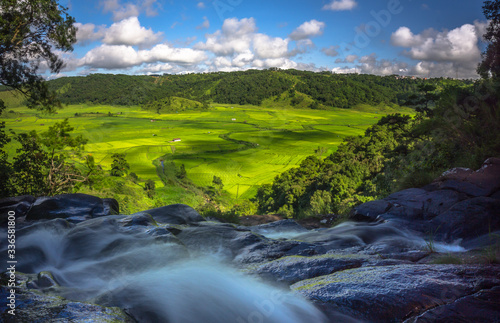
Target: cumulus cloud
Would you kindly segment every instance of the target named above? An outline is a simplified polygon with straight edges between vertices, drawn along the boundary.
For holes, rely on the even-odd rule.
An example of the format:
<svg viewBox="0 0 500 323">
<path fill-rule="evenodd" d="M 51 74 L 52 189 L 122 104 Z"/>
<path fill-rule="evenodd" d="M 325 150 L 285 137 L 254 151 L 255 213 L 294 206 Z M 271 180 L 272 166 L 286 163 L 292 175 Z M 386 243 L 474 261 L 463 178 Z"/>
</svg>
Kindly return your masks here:
<svg viewBox="0 0 500 323">
<path fill-rule="evenodd" d="M 104 44 L 91 50 L 80 60 L 79 65 L 94 68 L 111 69 L 118 69 L 129 68 L 135 66 L 139 66 L 145 63 L 171 63 L 183 65 L 193 65 L 198 64 L 207 59 L 205 52 L 195 50 L 190 48 L 174 48 L 167 44 L 161 44 L 157 45 L 150 50 L 135 50 L 132 46 L 122 45 L 110 45 Z"/>
<path fill-rule="evenodd" d="M 326 23 L 315 20 L 311 20 L 311 21 L 306 22 L 301 25 L 292 32 L 289 36 L 292 40 L 301 40 L 322 35 Z"/>
<path fill-rule="evenodd" d="M 138 70 L 139 73 L 146 74 L 158 74 L 167 73 L 173 70 L 174 66 L 168 63 L 158 63 L 156 64 L 146 64 L 145 66 Z"/>
<path fill-rule="evenodd" d="M 322 7 L 323 10 L 342 11 L 355 9 L 354 8 L 357 6 L 357 2 L 354 0 L 335 0 L 330 3 Z"/>
<path fill-rule="evenodd" d="M 73 24 L 77 29 L 76 36 L 77 44 L 81 45 L 85 45 L 91 42 L 99 40 L 103 38 L 105 31 L 105 27 L 101 26 L 97 27 L 97 26 L 91 23 L 84 24 L 78 23 Z"/>
<path fill-rule="evenodd" d="M 421 34 L 414 35 L 408 27 L 400 27 L 391 37 L 391 41 L 394 46 L 405 47 L 411 48 L 403 53 L 412 59 L 430 61 L 462 61 L 479 60 L 481 52 L 478 43 L 482 36 L 476 26 L 470 24 L 466 24 L 450 31 L 437 32 L 431 29 L 425 31 Z"/>
<path fill-rule="evenodd" d="M 253 39 L 253 48 L 256 55 L 260 58 L 265 58 L 263 59 L 272 58 L 278 58 L 287 56 L 288 52 L 288 48 L 289 40 L 276 37 L 274 38 L 264 34 L 256 34 Z"/>
<path fill-rule="evenodd" d="M 223 24 L 222 29 L 215 32 L 215 33 L 206 35 L 206 43 L 201 42 L 195 45 L 195 49 L 207 50 L 213 53 L 217 56 L 226 56 L 245 52 L 249 50 L 251 46 L 251 44 L 254 34 L 257 30 L 254 18 L 246 18 L 239 20 L 235 18 L 226 19 Z"/>
<path fill-rule="evenodd" d="M 105 32 L 103 39 L 103 43 L 111 45 L 149 46 L 158 43 L 162 37 L 162 32 L 155 33 L 151 30 L 141 26 L 137 17 L 131 17 L 116 23 L 112 24 Z"/>
<path fill-rule="evenodd" d="M 402 74 L 406 74 L 408 70 L 408 63 L 402 62 L 395 60 L 379 59 L 375 53 L 371 53 L 373 54 L 360 57 L 353 55 L 348 56 L 343 62 L 346 63 L 352 63 L 357 62 L 356 66 L 350 67 L 337 67 L 332 69 L 332 73 L 354 73 L 382 75 Z"/>
<path fill-rule="evenodd" d="M 440 32 L 433 29 L 426 30 L 419 34 L 415 34 L 407 27 L 401 27 L 391 35 L 391 43 L 395 46 L 407 48 L 402 54 L 414 60 L 420 61 L 415 67 L 413 71 L 419 75 L 435 75 L 438 70 L 446 76 L 473 77 L 478 77 L 475 71 L 477 65 L 481 59 L 480 43 L 486 27 L 487 23 L 477 21 L 473 24 L 465 24 L 452 30 L 445 30 Z"/>
</svg>

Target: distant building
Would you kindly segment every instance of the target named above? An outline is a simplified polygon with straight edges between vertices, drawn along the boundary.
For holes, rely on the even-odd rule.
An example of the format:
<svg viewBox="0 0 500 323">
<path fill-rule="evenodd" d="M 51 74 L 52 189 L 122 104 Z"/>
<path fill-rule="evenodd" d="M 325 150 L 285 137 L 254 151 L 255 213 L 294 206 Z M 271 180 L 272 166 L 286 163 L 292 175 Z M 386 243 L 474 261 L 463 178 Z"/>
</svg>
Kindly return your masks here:
<svg viewBox="0 0 500 323">
<path fill-rule="evenodd" d="M 236 118 L 232 118 L 232 121 L 236 121 Z"/>
<path fill-rule="evenodd" d="M 180 142 L 181 140 L 181 138 L 175 138 L 171 141 L 174 142 Z"/>
</svg>

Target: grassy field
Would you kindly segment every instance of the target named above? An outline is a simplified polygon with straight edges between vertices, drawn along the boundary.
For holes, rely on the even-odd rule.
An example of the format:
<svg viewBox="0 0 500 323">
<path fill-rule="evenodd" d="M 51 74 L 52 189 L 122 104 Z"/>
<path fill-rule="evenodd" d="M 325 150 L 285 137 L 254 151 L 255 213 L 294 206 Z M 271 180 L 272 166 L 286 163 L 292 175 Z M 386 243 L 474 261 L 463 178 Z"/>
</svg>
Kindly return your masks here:
<svg viewBox="0 0 500 323">
<path fill-rule="evenodd" d="M 19 132 L 32 130 L 43 131 L 56 122 L 68 117 L 76 133 L 84 135 L 89 141 L 85 151 L 92 154 L 97 162 L 108 168 L 112 161 L 110 156 L 116 152 L 125 153 L 132 171 L 142 179 L 153 179 L 158 187 L 164 186 L 157 175 L 153 161 L 162 158 L 167 162 L 172 161 L 178 166 L 184 163 L 189 179 L 201 186 L 210 186 L 214 175 L 222 179 L 225 189 L 234 197 L 248 198 L 254 195 L 258 186 L 265 183 L 271 183 L 275 176 L 298 164 L 308 156 L 313 155 L 318 147 L 323 147 L 323 157 L 333 152 L 345 136 L 360 135 L 382 116 L 396 111 L 387 107 L 374 107 L 364 106 L 351 110 L 315 110 L 283 109 L 249 106 L 225 105 L 213 105 L 209 111 L 186 111 L 161 115 L 135 107 L 97 106 L 74 105 L 66 107 L 54 115 L 46 115 L 22 107 L 8 108 L 2 119 L 6 124 L 6 128 Z M 402 109 L 397 112 L 412 113 L 410 109 Z M 180 142 L 171 142 L 175 138 L 181 138 Z"/>
</svg>

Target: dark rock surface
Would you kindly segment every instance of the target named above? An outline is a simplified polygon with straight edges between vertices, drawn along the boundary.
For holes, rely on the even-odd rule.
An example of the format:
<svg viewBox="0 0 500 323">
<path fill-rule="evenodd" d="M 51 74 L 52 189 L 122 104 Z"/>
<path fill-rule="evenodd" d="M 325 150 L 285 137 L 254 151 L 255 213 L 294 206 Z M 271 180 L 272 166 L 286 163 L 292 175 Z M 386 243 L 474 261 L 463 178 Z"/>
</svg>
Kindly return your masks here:
<svg viewBox="0 0 500 323">
<path fill-rule="evenodd" d="M 436 307 L 427 311 L 418 317 L 407 320 L 406 323 L 443 322 L 483 322 L 485 319 L 489 322 L 500 322 L 500 287 L 496 286 L 490 290 L 482 290 L 478 293 L 455 300 L 450 303 Z"/>
<path fill-rule="evenodd" d="M 175 204 L 140 212 L 141 213 L 146 213 L 151 215 L 155 221 L 162 223 L 179 224 L 188 224 L 205 221 L 205 219 L 195 210 L 189 206 L 182 204 Z"/>
<path fill-rule="evenodd" d="M 216 322 L 224 321 L 323 322 L 500 322 L 500 264 L 500 217 L 500 159 L 489 159 L 479 171 L 456 169 L 446 173 L 434 183 L 423 188 L 408 189 L 356 207 L 350 217 L 356 221 L 346 222 L 334 227 L 309 230 L 292 220 L 287 219 L 260 225 L 242 226 L 206 220 L 188 205 L 177 204 L 128 215 L 119 215 L 119 206 L 115 200 L 76 194 L 37 198 L 25 196 L 0 200 L 0 235 L 6 236 L 6 214 L 16 212 L 17 322 L 126 322 L 193 321 Z M 281 293 L 292 291 L 305 297 L 327 316 L 327 320 L 309 303 L 290 295 L 278 301 L 268 294 L 262 294 L 262 280 Z M 8 277 L 5 272 L 1 278 L 0 305 L 5 309 Z M 8 246 L 4 239 L 0 239 L 0 262 L 6 263 Z M 4 322 L 14 321 L 4 309 L 0 314 Z"/>
<path fill-rule="evenodd" d="M 18 287 L 15 294 L 16 304 L 14 315 L 8 314 L 7 299 L 10 295 L 8 289 L 2 286 L 0 289 L 0 308 L 2 309 L 0 315 L 0 321 L 7 323 L 32 322 L 72 322 L 76 323 L 93 322 L 119 322 L 132 323 L 136 322 L 133 318 L 127 315 L 121 308 L 105 307 L 94 304 L 79 302 L 74 302 L 55 296 L 51 296 L 26 288 L 28 276 L 24 275 L 17 275 Z M 2 281 L 9 278 L 2 275 Z"/>
<path fill-rule="evenodd" d="M 118 202 L 114 199 L 102 199 L 94 196 L 83 194 L 65 194 L 52 197 L 40 197 L 36 198 L 29 195 L 10 198 L 0 199 L 0 225 L 4 225 L 8 216 L 8 211 L 14 212 L 18 222 L 61 218 L 68 219 L 73 222 L 79 222 L 98 217 L 119 214 L 119 207 Z"/>
<path fill-rule="evenodd" d="M 470 245 L 469 240 L 481 241 L 481 236 L 500 230 L 500 158 L 489 158 L 478 171 L 468 169 L 456 168 L 446 172 L 439 178 L 431 184 L 423 188 L 412 188 L 395 193 L 382 200 L 365 203 L 354 208 L 350 217 L 357 220 L 372 221 L 390 221 L 403 227 L 432 234 L 436 238 L 449 242 L 461 240 L 463 245 Z"/>
<path fill-rule="evenodd" d="M 336 311 L 365 321 L 374 322 L 402 321 L 417 314 L 435 307 L 454 302 L 463 297 L 471 295 L 477 292 L 480 284 L 479 277 L 489 280 L 491 284 L 500 285 L 500 267 L 493 266 L 419 265 L 398 265 L 394 266 L 370 267 L 351 269 L 329 275 L 301 281 L 290 287 L 313 301 L 327 312 Z"/>
</svg>

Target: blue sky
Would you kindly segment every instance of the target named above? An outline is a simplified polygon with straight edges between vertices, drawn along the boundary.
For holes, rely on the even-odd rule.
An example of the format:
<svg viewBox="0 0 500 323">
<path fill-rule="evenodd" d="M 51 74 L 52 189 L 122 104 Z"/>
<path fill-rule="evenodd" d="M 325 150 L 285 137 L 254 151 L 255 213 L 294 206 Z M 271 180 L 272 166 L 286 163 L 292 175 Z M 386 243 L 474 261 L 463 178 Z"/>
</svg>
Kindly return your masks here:
<svg viewBox="0 0 500 323">
<path fill-rule="evenodd" d="M 481 58 L 480 54 L 484 47 L 481 37 L 485 30 L 487 23 L 482 13 L 482 0 L 312 0 L 308 1 L 284 0 L 265 1 L 255 0 L 172 1 L 168 0 L 62 0 L 61 3 L 69 8 L 69 12 L 76 20 L 78 42 L 71 54 L 64 54 L 67 66 L 60 76 L 97 73 L 153 74 L 244 70 L 251 68 L 292 68 L 318 71 L 327 70 L 339 73 L 357 72 L 384 75 L 397 74 L 427 77 L 476 77 L 475 69 Z"/>
</svg>

